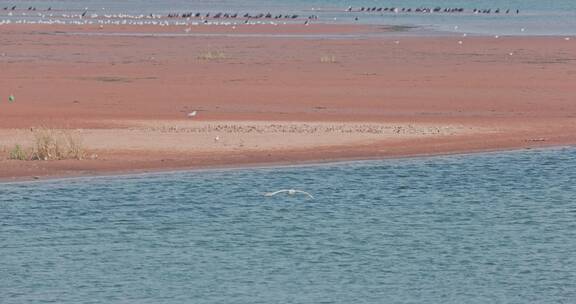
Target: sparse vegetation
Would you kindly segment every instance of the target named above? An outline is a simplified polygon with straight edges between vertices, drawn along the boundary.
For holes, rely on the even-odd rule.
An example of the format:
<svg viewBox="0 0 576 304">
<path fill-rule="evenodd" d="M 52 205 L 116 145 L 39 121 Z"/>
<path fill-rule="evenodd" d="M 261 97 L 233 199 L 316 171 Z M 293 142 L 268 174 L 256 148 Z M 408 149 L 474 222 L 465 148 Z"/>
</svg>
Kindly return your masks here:
<svg viewBox="0 0 576 304">
<path fill-rule="evenodd" d="M 16 160 L 27 160 L 28 158 L 28 156 L 26 152 L 20 145 L 17 144 L 10 150 L 9 155 L 9 159 Z"/>
<path fill-rule="evenodd" d="M 85 154 L 84 150 L 83 150 L 80 137 L 68 131 L 60 131 L 58 130 L 41 128 L 33 130 L 34 140 L 34 147 L 30 158 L 34 160 L 51 160 L 74 159 L 80 160 L 84 158 Z"/>
<path fill-rule="evenodd" d="M 331 55 L 325 55 L 321 57 L 320 60 L 321 63 L 336 63 L 337 61 L 335 56 Z"/>
<path fill-rule="evenodd" d="M 85 152 L 83 148 L 81 139 L 78 134 L 74 134 L 72 131 L 42 128 L 38 129 L 32 129 L 33 137 L 33 142 L 32 147 L 26 148 L 19 144 L 16 144 L 13 148 L 8 151 L 8 158 L 14 160 L 54 160 L 73 159 L 80 160 L 85 157 Z"/>
<path fill-rule="evenodd" d="M 200 60 L 210 61 L 215 60 L 219 60 L 226 59 L 227 57 L 224 52 L 220 51 L 208 51 L 197 56 L 197 59 Z"/>
</svg>

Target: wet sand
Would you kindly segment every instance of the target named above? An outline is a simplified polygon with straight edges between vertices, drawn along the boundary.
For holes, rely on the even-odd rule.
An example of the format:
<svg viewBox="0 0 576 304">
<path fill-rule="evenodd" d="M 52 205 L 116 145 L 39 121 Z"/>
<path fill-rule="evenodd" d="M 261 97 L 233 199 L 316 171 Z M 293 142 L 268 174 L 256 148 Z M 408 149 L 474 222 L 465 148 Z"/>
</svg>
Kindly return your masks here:
<svg viewBox="0 0 576 304">
<path fill-rule="evenodd" d="M 260 165 L 442 154 L 576 144 L 576 39 L 566 40 L 562 37 L 514 37 L 404 36 L 382 27 L 311 24 L 277 27 L 262 25 L 234 29 L 246 35 L 234 35 L 233 29 L 220 26 L 201 26 L 191 30 L 204 35 L 183 35 L 183 27 L 163 27 L 161 33 L 178 34 L 171 36 L 153 36 L 158 31 L 147 28 L 120 28 L 116 31 L 105 29 L 105 33 L 121 32 L 123 36 L 83 34 L 104 32 L 95 27 L 10 25 L 0 26 L 0 179 L 4 180 L 162 170 Z M 78 135 L 87 151 L 87 160 L 25 161 L 8 160 L 8 152 L 16 144 L 32 146 L 32 127 L 67 129 Z M 10 105 L 6 99 L 13 93 L 17 100 Z M 322 34 L 333 35 L 330 39 L 318 38 Z M 191 118 L 186 115 L 197 110 L 197 115 Z M 230 32 L 229 36 L 209 35 Z"/>
</svg>

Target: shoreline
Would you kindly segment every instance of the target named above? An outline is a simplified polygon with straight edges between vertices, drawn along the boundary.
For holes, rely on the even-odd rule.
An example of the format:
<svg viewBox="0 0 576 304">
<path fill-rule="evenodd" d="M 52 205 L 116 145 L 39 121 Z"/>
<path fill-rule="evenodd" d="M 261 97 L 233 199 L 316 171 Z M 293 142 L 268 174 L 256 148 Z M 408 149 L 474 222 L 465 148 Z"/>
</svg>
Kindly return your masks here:
<svg viewBox="0 0 576 304">
<path fill-rule="evenodd" d="M 215 166 L 171 168 L 169 169 L 141 169 L 122 171 L 105 171 L 74 175 L 54 175 L 38 177 L 39 176 L 29 176 L 13 178 L 8 178 L 0 177 L 0 185 L 5 184 L 22 184 L 79 180 L 90 179 L 126 178 L 143 177 L 148 176 L 193 173 L 218 173 L 234 171 L 255 170 L 270 170 L 290 168 L 305 168 L 354 164 L 359 164 L 373 162 L 398 161 L 407 160 L 421 160 L 434 158 L 451 157 L 463 157 L 479 155 L 487 155 L 505 153 L 516 153 L 535 150 L 536 151 L 546 151 L 564 149 L 572 149 L 576 148 L 576 143 L 574 144 L 556 144 L 528 147 L 500 148 L 481 150 L 455 151 L 442 153 L 424 154 L 408 154 L 395 156 L 363 158 L 347 158 L 331 159 L 315 161 L 315 160 L 296 162 L 279 162 L 261 163 Z"/>
<path fill-rule="evenodd" d="M 81 25 L 73 24 L 0 24 L 0 32 L 7 34 L 41 35 L 54 36 L 99 38 L 148 38 L 215 39 L 252 39 L 307 40 L 322 39 L 348 41 L 381 39 L 395 41 L 405 39 L 451 39 L 465 40 L 474 38 L 483 39 L 512 39 L 516 40 L 531 39 L 555 39 L 567 41 L 576 41 L 576 34 L 542 33 L 536 34 L 520 32 L 516 33 L 503 32 L 498 34 L 482 32 L 452 31 L 445 29 L 435 28 L 425 25 L 406 25 L 370 23 L 355 23 L 319 21 L 310 24 L 265 22 L 252 24 L 209 24 L 181 24 L 165 26 L 153 25 L 108 25 L 104 27 L 93 24 L 85 24 Z"/>
</svg>

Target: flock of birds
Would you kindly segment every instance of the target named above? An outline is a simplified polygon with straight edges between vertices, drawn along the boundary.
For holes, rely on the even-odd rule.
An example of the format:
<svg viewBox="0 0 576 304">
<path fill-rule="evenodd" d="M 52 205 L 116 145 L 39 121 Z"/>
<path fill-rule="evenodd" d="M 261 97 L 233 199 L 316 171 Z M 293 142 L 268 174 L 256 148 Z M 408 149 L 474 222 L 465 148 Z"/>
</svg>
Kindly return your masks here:
<svg viewBox="0 0 576 304">
<path fill-rule="evenodd" d="M 243 14 L 218 12 L 219 13 L 202 13 L 198 12 L 196 13 L 189 12 L 185 13 L 169 13 L 166 18 L 194 18 L 231 19 L 241 18 L 252 19 L 297 19 L 301 17 L 300 15 L 296 14 L 273 14 L 269 12 L 265 13 L 252 14 L 248 13 Z M 310 15 L 305 18 L 310 19 L 318 19 L 318 15 Z"/>
<path fill-rule="evenodd" d="M 8 6 L 3 8 L 3 10 L 7 11 L 8 10 L 14 11 L 18 9 L 21 9 L 16 5 L 12 6 Z M 30 6 L 29 6 L 27 10 L 30 11 L 36 11 L 37 9 L 36 7 Z M 50 7 L 45 10 L 50 11 L 53 9 Z M 22 10 L 25 10 L 27 8 L 22 8 Z"/>
<path fill-rule="evenodd" d="M 234 13 L 218 12 L 214 13 L 198 12 L 185 12 L 183 13 L 177 12 L 165 14 L 140 14 L 136 15 L 122 14 L 104 14 L 100 15 L 95 13 L 89 13 L 88 7 L 79 13 L 75 14 L 61 14 L 62 17 L 97 18 L 103 17 L 108 18 L 148 19 L 173 18 L 183 18 L 188 19 L 192 18 L 215 19 L 233 19 L 237 18 L 260 19 L 318 19 L 317 15 L 302 16 L 298 14 L 285 14 L 259 13 L 252 14 L 248 13 L 241 14 L 239 13 Z M 50 7 L 43 9 L 31 6 L 27 8 L 19 8 L 17 5 L 3 7 L 3 11 L 20 12 L 26 16 L 26 11 L 31 12 L 58 12 L 56 11 L 67 12 L 64 10 L 54 10 Z"/>
<path fill-rule="evenodd" d="M 247 20 L 256 19 L 294 20 L 303 19 L 307 23 L 311 20 L 319 19 L 319 16 L 315 14 L 304 16 L 297 14 L 274 14 L 270 12 L 262 13 L 238 13 L 218 12 L 214 13 L 206 12 L 176 12 L 165 14 L 140 14 L 136 15 L 122 14 L 97 14 L 97 10 L 90 11 L 87 7 L 76 14 L 69 10 L 58 10 L 51 7 L 40 9 L 34 6 L 20 7 L 15 5 L 2 7 L 4 11 L 9 11 L 8 15 L 11 16 L 15 13 L 20 13 L 24 16 L 33 16 L 31 12 L 37 12 L 36 16 L 44 18 L 51 17 L 73 18 L 110 19 L 185 19 L 199 18 L 204 20 L 211 19 L 232 19 L 243 18 Z M 457 8 L 427 7 L 408 8 L 404 7 L 366 7 L 354 8 L 350 6 L 344 11 L 351 13 L 436 13 L 447 13 L 451 14 L 458 13 L 487 14 L 507 14 L 514 13 L 519 14 L 521 10 L 501 9 L 473 9 Z"/>
<path fill-rule="evenodd" d="M 8 16 L 22 16 L 27 18 L 16 20 L 0 20 L 0 24 L 54 24 L 91 25 L 95 24 L 101 27 L 105 25 L 152 25 L 167 26 L 172 25 L 181 26 L 205 24 L 216 25 L 235 25 L 241 22 L 245 24 L 269 24 L 273 25 L 302 22 L 306 25 L 320 18 L 318 14 L 281 14 L 268 12 L 262 13 L 199 12 L 173 12 L 165 14 L 156 14 L 152 13 L 140 14 L 106 13 L 103 7 L 102 12 L 98 9 L 68 10 L 49 7 L 45 8 L 38 8 L 34 6 L 23 6 L 12 5 L 3 7 Z M 311 9 L 315 12 L 336 12 L 349 13 L 357 22 L 363 13 L 378 13 L 382 16 L 386 13 L 399 14 L 422 14 L 426 13 L 463 14 L 473 15 L 478 14 L 520 14 L 520 9 L 467 9 L 459 7 L 418 7 L 414 8 L 404 7 L 349 7 L 347 9 L 335 10 Z"/>
<path fill-rule="evenodd" d="M 493 9 L 477 9 L 467 10 L 464 8 L 459 8 L 425 7 L 409 8 L 401 7 L 403 8 L 393 7 L 362 7 L 358 8 L 348 7 L 347 12 L 363 12 L 368 13 L 372 12 L 381 13 L 461 13 L 484 14 L 501 14 L 499 13 L 507 14 L 514 13 L 519 14 L 521 10 L 517 9 L 513 10 L 509 9 L 499 9 L 501 8 Z"/>
<path fill-rule="evenodd" d="M 241 14 L 237 13 L 215 12 L 217 13 L 203 12 L 177 12 L 165 14 L 156 14 L 152 13 L 144 14 L 101 13 L 97 10 L 90 10 L 87 8 L 75 12 L 71 10 L 61 10 L 50 7 L 43 9 L 31 6 L 27 7 L 19 7 L 15 5 L 3 7 L 9 17 L 18 16 L 26 17 L 28 18 L 17 20 L 0 20 L 0 25 L 13 23 L 18 24 L 63 24 L 84 25 L 89 24 L 112 25 L 158 25 L 162 26 L 173 25 L 217 24 L 228 25 L 236 24 L 236 19 L 242 19 L 244 24 L 263 24 L 267 22 L 271 24 L 276 24 L 280 21 L 287 22 L 294 22 L 298 21 L 307 24 L 311 21 L 319 19 L 318 15 L 312 14 L 304 16 L 297 14 L 248 13 Z M 36 17 L 40 19 L 34 20 L 29 18 Z M 200 22 L 194 21 L 199 18 Z"/>
</svg>

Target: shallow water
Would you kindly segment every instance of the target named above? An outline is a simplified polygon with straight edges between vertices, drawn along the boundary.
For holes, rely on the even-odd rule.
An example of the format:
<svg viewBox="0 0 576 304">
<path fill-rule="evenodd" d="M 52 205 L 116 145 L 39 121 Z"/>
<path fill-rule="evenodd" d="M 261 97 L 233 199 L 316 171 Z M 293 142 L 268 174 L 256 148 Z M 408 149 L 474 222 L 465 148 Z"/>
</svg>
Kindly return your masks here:
<svg viewBox="0 0 576 304">
<path fill-rule="evenodd" d="M 36 12 L 25 11 L 28 7 L 33 6 L 41 10 L 52 7 L 55 18 L 40 18 L 41 20 L 58 19 L 57 15 L 63 11 L 81 13 L 86 9 L 91 14 L 121 13 L 134 14 L 164 14 L 178 12 L 227 12 L 289 14 L 297 13 L 306 16 L 313 14 L 319 15 L 322 22 L 336 22 L 355 23 L 354 17 L 359 17 L 358 23 L 384 24 L 417 26 L 437 31 L 499 35 L 576 35 L 576 0 L 553 0 L 549 1 L 533 0 L 479 0 L 475 1 L 461 0 L 393 0 L 384 2 L 373 0 L 254 0 L 168 0 L 160 1 L 138 0 L 53 0 L 31 1 L 0 0 L 0 8 L 16 5 L 24 10 L 25 16 L 15 11 L 14 16 L 8 17 L 9 11 L 0 10 L 0 20 L 9 19 L 36 20 Z M 352 14 L 342 12 L 349 6 L 358 7 L 381 7 L 416 8 L 420 7 L 465 8 L 468 14 L 431 14 L 401 13 L 397 14 L 361 13 Z M 499 8 L 504 12 L 507 8 L 514 12 L 518 8 L 522 14 L 471 14 L 473 8 L 494 10 Z"/>
<path fill-rule="evenodd" d="M 0 303 L 421 303 L 568 303 L 576 299 L 576 148 L 561 149 L 334 164 L 317 166 L 194 172 L 116 177 L 89 178 L 0 185 Z M 294 187 L 311 192 L 316 197 L 288 196 L 263 197 L 262 192 Z"/>
</svg>

